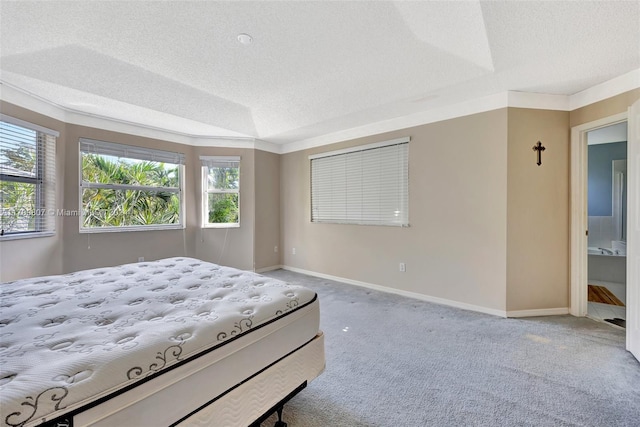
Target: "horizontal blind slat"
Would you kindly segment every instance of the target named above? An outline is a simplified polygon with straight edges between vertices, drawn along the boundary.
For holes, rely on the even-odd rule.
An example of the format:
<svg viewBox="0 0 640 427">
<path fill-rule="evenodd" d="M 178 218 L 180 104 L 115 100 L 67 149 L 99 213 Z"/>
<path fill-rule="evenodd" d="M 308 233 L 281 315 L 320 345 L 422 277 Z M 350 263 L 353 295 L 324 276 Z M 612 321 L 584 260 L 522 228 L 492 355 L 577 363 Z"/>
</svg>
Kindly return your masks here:
<svg viewBox="0 0 640 427">
<path fill-rule="evenodd" d="M 88 154 L 93 154 L 109 156 L 120 158 L 125 158 L 162 163 L 178 164 L 185 165 L 185 155 L 181 153 L 128 145 L 104 141 L 80 138 L 80 152 Z"/>
<path fill-rule="evenodd" d="M 311 187 L 312 221 L 357 224 L 404 225 L 408 225 L 408 142 L 390 145 L 328 156 L 311 158 Z"/>
<path fill-rule="evenodd" d="M 240 156 L 200 156 L 201 164 L 210 168 L 236 168 L 240 166 L 240 162 L 241 160 Z"/>
<path fill-rule="evenodd" d="M 2 199 L 2 230 L 4 234 L 29 233 L 50 233 L 55 231 L 55 223 L 57 212 L 55 204 L 55 153 L 57 132 L 2 115 L 0 123 L 0 163 L 3 190 L 8 195 Z M 32 128 L 24 128 L 23 124 Z M 6 118 L 12 122 L 4 121 Z"/>
</svg>

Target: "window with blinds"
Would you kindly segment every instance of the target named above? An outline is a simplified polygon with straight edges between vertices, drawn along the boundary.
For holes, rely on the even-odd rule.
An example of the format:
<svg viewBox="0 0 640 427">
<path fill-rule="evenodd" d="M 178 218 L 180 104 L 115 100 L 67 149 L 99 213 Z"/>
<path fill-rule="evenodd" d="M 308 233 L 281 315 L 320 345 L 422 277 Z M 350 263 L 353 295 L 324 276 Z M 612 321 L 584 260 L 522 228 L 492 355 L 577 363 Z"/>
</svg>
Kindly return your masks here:
<svg viewBox="0 0 640 427">
<path fill-rule="evenodd" d="M 239 227 L 240 206 L 239 202 L 240 180 L 240 156 L 201 156 L 202 168 L 202 209 L 203 227 Z"/>
<path fill-rule="evenodd" d="M 309 156 L 311 164 L 311 222 L 320 223 L 402 226 L 408 226 L 408 149 L 409 137 L 394 140 Z"/>
<path fill-rule="evenodd" d="M 55 151 L 58 132 L 16 119 L 5 115 L 0 115 L 0 180 L 1 224 L 0 235 L 2 239 L 49 236 L 54 234 L 57 212 L 55 204 Z"/>
<path fill-rule="evenodd" d="M 150 230 L 184 228 L 184 214 L 183 187 L 185 158 L 183 154 L 160 150 L 81 138 L 80 143 L 80 155 L 81 169 L 80 190 L 81 232 L 123 231 Z"/>
</svg>

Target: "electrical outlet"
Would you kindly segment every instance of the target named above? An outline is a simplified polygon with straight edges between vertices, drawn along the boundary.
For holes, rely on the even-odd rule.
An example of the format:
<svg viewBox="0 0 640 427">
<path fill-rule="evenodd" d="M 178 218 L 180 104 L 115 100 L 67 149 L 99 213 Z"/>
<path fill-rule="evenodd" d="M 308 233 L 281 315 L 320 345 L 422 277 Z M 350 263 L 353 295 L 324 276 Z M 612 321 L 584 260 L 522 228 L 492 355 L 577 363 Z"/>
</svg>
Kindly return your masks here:
<svg viewBox="0 0 640 427">
<path fill-rule="evenodd" d="M 296 247 L 292 248 L 292 255 L 296 255 L 296 248 L 294 248 Z"/>
<path fill-rule="evenodd" d="M 399 271 L 402 272 L 406 272 L 406 264 L 404 262 L 400 262 L 402 263 L 399 263 Z"/>
<path fill-rule="evenodd" d="M 278 251 L 278 246 L 274 246 L 274 253 L 277 253 Z"/>
<path fill-rule="evenodd" d="M 145 258 L 144 260 L 144 257 L 138 257 L 138 262 L 144 262 Z"/>
</svg>

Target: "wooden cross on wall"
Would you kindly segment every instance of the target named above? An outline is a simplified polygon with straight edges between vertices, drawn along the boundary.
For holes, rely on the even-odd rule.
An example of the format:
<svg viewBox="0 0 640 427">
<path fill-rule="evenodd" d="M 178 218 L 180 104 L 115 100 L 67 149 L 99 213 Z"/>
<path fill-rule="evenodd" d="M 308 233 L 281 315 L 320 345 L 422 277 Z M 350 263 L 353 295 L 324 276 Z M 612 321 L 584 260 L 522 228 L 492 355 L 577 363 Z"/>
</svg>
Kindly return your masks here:
<svg viewBox="0 0 640 427">
<path fill-rule="evenodd" d="M 533 150 L 536 151 L 537 151 L 537 164 L 539 167 L 542 163 L 541 157 L 542 151 L 544 151 L 546 149 L 539 140 L 535 146 L 534 144 Z"/>
</svg>

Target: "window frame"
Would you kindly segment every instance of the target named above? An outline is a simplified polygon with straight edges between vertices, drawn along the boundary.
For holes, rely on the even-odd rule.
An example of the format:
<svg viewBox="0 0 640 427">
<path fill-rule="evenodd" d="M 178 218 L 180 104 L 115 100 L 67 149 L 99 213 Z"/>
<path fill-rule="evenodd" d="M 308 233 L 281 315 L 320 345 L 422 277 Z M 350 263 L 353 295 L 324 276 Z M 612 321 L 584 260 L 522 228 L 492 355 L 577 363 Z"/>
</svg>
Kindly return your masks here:
<svg viewBox="0 0 640 427">
<path fill-rule="evenodd" d="M 184 154 L 157 149 L 84 138 L 79 138 L 79 156 L 78 161 L 79 187 L 78 202 L 79 206 L 78 225 L 80 233 L 115 233 L 119 232 L 177 230 L 186 228 L 186 206 L 184 187 L 185 189 L 185 167 Z M 168 224 L 135 225 L 98 227 L 84 227 L 83 190 L 90 188 L 120 190 L 145 191 L 168 191 L 178 195 L 180 204 L 178 223 Z M 108 184 L 87 182 L 83 180 L 83 153 L 122 158 L 132 160 L 158 161 L 164 163 L 170 162 L 164 161 L 167 157 L 175 157 L 176 162 L 170 163 L 178 167 L 179 187 L 161 187 L 121 184 Z M 101 147 L 113 147 L 113 152 L 130 150 L 135 155 L 131 156 L 123 156 L 87 151 L 83 151 L 83 144 L 87 145 L 96 144 Z M 158 160 L 153 160 L 154 156 L 158 156 Z M 149 158 L 140 158 L 145 156 Z"/>
<path fill-rule="evenodd" d="M 0 113 L 0 121 L 18 127 L 35 132 L 36 166 L 36 177 L 28 177 L 4 173 L 4 168 L 0 167 L 0 181 L 33 184 L 35 188 L 35 210 L 33 215 L 35 219 L 33 230 L 5 233 L 4 230 L 0 231 L 0 241 L 34 238 L 49 237 L 56 235 L 56 219 L 58 212 L 56 208 L 56 148 L 60 132 Z"/>
<path fill-rule="evenodd" d="M 202 216 L 201 227 L 213 229 L 218 228 L 239 228 L 241 223 L 241 156 L 199 156 L 202 163 L 201 170 L 201 214 Z M 209 213 L 209 194 L 237 194 L 238 202 L 238 218 L 237 222 L 229 223 L 208 223 Z M 205 163 L 224 162 L 237 163 L 238 175 L 238 189 L 216 189 L 210 190 L 208 187 L 208 178 L 210 166 Z"/>
<path fill-rule="evenodd" d="M 328 152 L 309 155 L 310 215 L 309 221 L 313 224 L 328 224 L 378 226 L 409 227 L 409 148 L 410 136 Z M 370 183 L 381 176 L 391 179 L 389 183 L 376 187 Z M 386 210 L 393 201 L 387 202 L 389 194 L 397 197 L 393 216 Z M 359 182 L 350 187 L 349 175 L 359 178 Z M 378 164 L 377 174 L 373 172 L 374 161 Z M 396 159 L 383 156 L 396 155 Z M 380 152 L 371 155 L 376 149 Z M 354 168 L 348 169 L 349 163 Z"/>
</svg>

